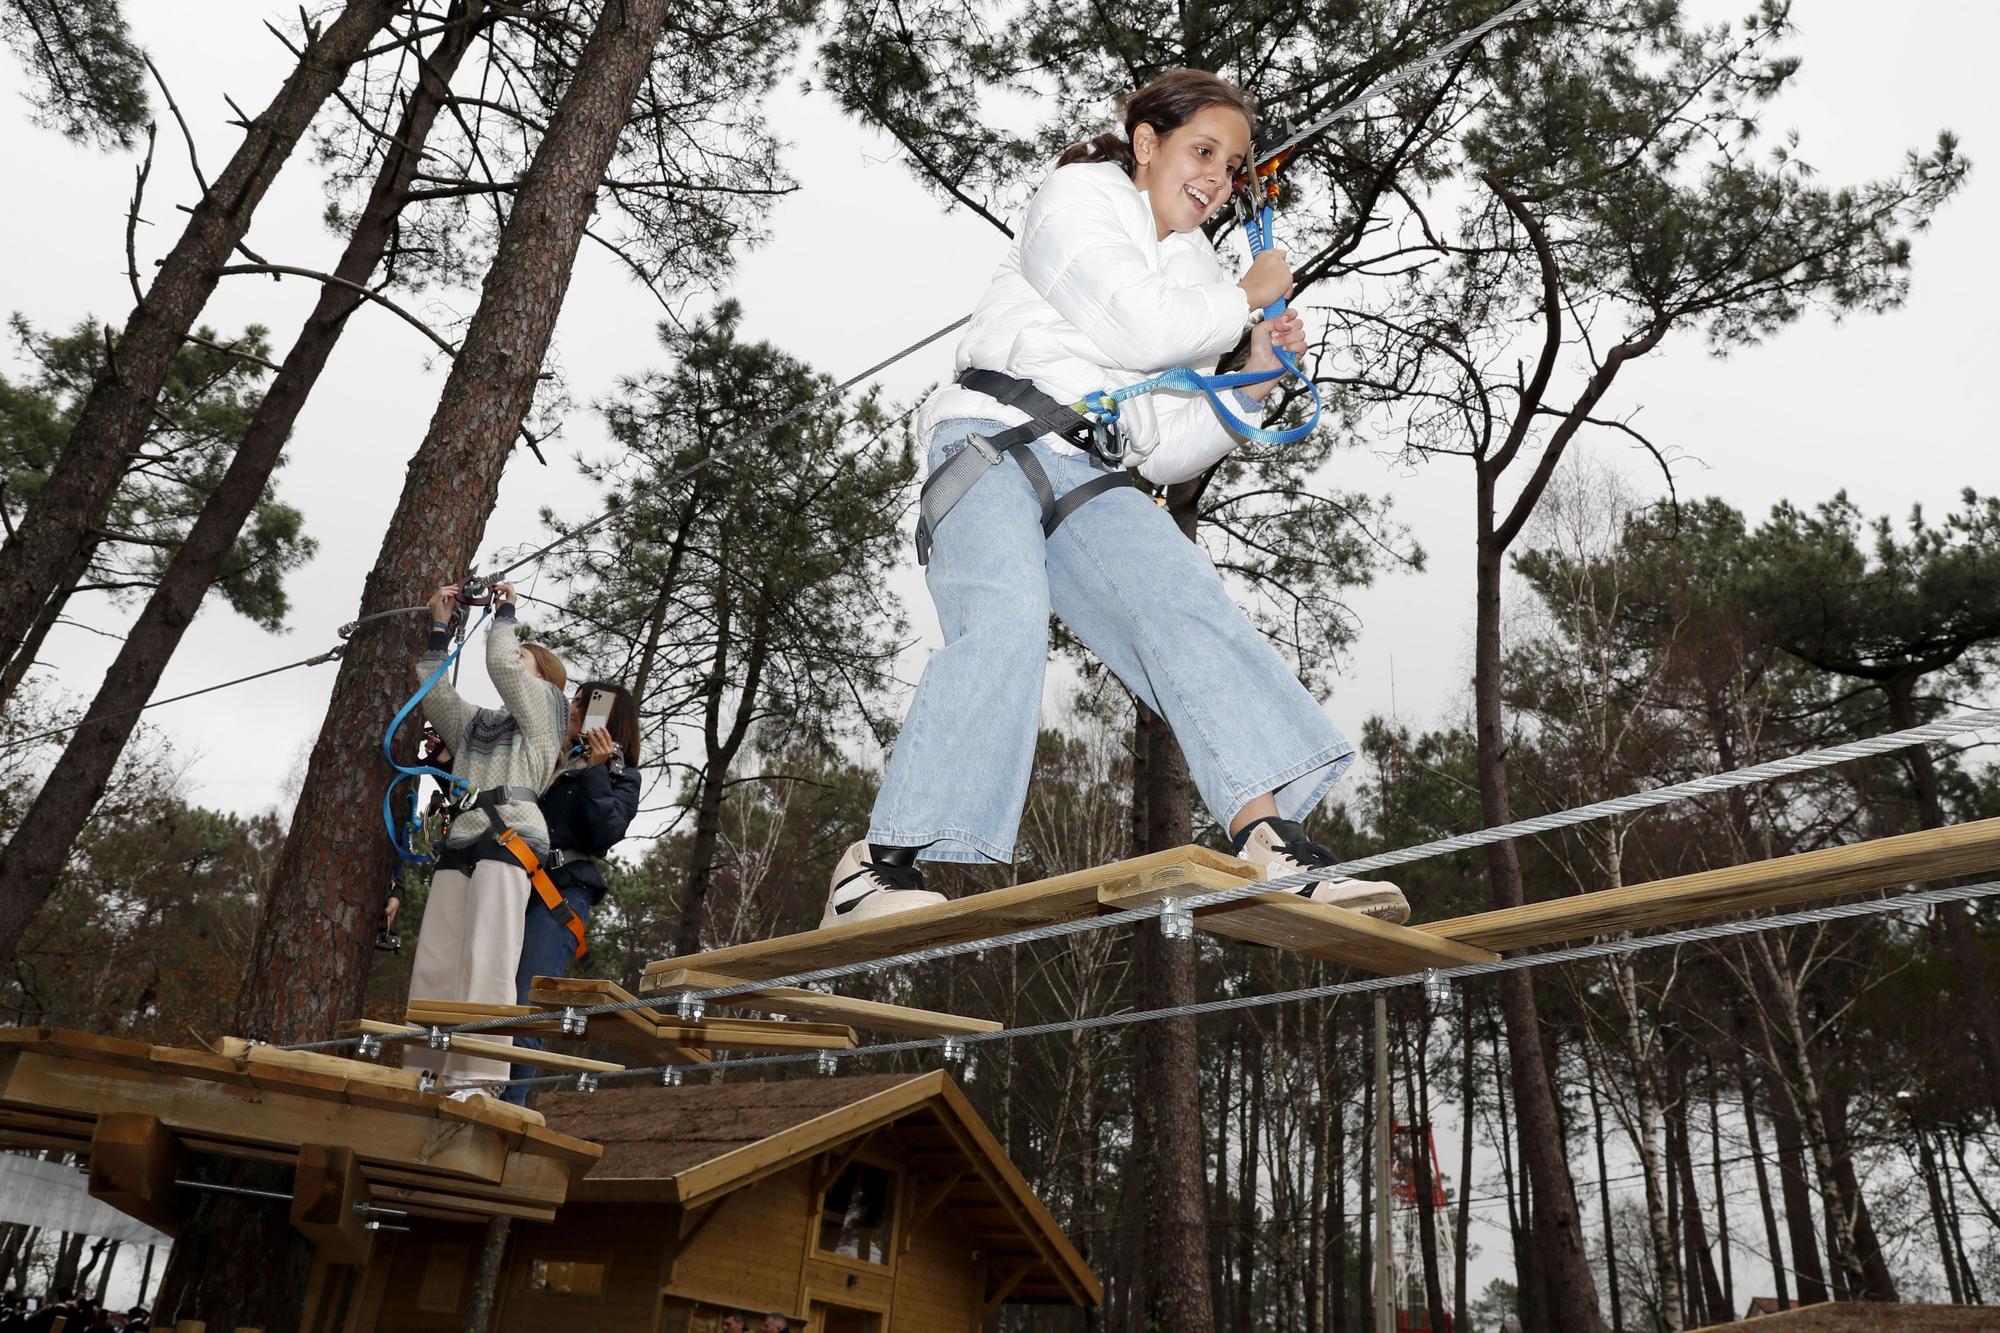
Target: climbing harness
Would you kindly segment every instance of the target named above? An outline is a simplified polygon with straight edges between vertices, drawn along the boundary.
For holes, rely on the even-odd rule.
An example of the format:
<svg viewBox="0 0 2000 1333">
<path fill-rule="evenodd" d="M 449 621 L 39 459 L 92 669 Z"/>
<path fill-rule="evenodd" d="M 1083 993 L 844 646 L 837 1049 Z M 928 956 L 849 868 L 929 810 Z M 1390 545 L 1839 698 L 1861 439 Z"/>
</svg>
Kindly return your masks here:
<svg viewBox="0 0 2000 1333">
<path fill-rule="evenodd" d="M 1205 374 L 1177 367 L 1124 387 L 1092 394 L 1073 404 L 1061 404 L 1027 380 L 996 371 L 973 368 L 960 372 L 956 383 L 1028 413 L 1030 420 L 991 437 L 976 434 L 927 479 L 920 493 L 916 546 L 919 565 L 927 565 L 938 525 L 986 472 L 1011 456 L 1028 479 L 1040 505 L 1045 539 L 1072 513 L 1105 492 L 1138 484 L 1129 471 L 1147 456 L 1124 437 L 1119 421 L 1121 404 L 1140 395 L 1160 391 L 1202 394 L 1232 433 L 1250 442 L 1289 446 L 1315 431 L 1323 410 L 1318 389 L 1288 351 L 1272 347 L 1281 367 L 1275 370 Z M 1233 411 L 1222 394 L 1288 376 L 1298 377 L 1312 396 L 1311 417 L 1299 426 L 1276 430 L 1250 425 Z M 1275 174 L 1285 159 L 1282 154 L 1245 172 L 1234 193 L 1253 257 L 1271 248 L 1274 228 Z M 1045 435 L 1056 435 L 1088 455 L 1094 464 L 1109 471 L 1058 498 L 1029 445 Z M 1259 318 L 1276 318 L 1287 304 L 1282 297 L 1262 311 Z"/>
<path fill-rule="evenodd" d="M 1085 414 L 1080 405 L 1062 405 L 1028 381 L 998 372 L 969 369 L 959 375 L 957 383 L 1030 413 L 1030 420 L 992 437 L 972 433 L 965 448 L 951 456 L 926 479 L 920 492 L 916 542 L 918 563 L 927 566 L 936 527 L 991 467 L 1011 456 L 1028 480 L 1042 511 L 1042 529 L 1046 540 L 1068 516 L 1088 502 L 1112 490 L 1139 485 L 1133 475 L 1121 466 L 1126 453 L 1114 420 L 1106 423 Z M 1031 442 L 1048 434 L 1058 435 L 1088 453 L 1096 465 L 1108 470 L 1057 499 L 1045 471 L 1031 449 Z"/>
<path fill-rule="evenodd" d="M 546 872 L 567 862 L 589 858 L 555 852 L 545 866 L 533 849 L 513 828 L 503 826 L 494 837 L 501 848 L 508 852 L 527 874 L 532 888 L 544 906 L 573 938 L 573 955 L 578 966 L 588 966 L 590 957 L 585 924 L 581 917 L 568 903 Z"/>
<path fill-rule="evenodd" d="M 434 863 L 437 857 L 415 851 L 411 844 L 422 829 L 416 790 L 411 791 L 409 816 L 399 825 L 393 808 L 398 788 L 424 777 L 434 777 L 447 787 L 447 821 L 467 809 L 478 808 L 515 798 L 502 795 L 490 800 L 494 793 L 475 792 L 463 778 L 430 765 L 406 765 L 397 761 L 392 748 L 397 732 L 458 658 L 471 636 L 483 627 L 492 614 L 489 610 L 474 624 L 391 719 L 382 737 L 382 755 L 397 774 L 384 792 L 382 807 L 385 829 L 401 860 L 413 864 L 426 865 Z M 501 794 L 517 789 L 503 788 Z M 538 797 L 531 792 L 529 801 Z"/>
</svg>

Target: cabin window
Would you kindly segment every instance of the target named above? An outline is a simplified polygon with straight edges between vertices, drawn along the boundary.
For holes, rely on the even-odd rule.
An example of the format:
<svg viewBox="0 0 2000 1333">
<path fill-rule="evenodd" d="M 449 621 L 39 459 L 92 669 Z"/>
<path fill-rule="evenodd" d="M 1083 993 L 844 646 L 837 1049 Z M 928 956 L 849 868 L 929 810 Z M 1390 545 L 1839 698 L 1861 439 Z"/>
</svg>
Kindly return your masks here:
<svg viewBox="0 0 2000 1333">
<path fill-rule="evenodd" d="M 886 1265 L 889 1261 L 893 1219 L 895 1214 L 897 1174 L 888 1169 L 857 1162 L 848 1164 L 828 1187 L 823 1198 L 818 1247 L 823 1251 L 868 1263 Z"/>
<path fill-rule="evenodd" d="M 608 1267 L 602 1263 L 538 1258 L 529 1261 L 527 1288 L 532 1293 L 556 1295 L 593 1296 L 603 1295 Z"/>
</svg>

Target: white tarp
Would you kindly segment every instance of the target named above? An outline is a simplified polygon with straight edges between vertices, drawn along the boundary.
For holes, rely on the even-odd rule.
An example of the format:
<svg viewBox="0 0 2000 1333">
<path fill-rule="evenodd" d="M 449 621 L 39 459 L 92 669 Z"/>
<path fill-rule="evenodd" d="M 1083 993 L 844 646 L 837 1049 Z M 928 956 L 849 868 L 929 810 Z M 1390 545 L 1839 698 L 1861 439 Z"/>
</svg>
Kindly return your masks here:
<svg viewBox="0 0 2000 1333">
<path fill-rule="evenodd" d="M 15 1223 L 118 1240 L 134 1245 L 170 1246 L 171 1238 L 89 1195 L 86 1174 L 76 1167 L 10 1153 L 0 1153 L 0 1222 Z"/>
</svg>

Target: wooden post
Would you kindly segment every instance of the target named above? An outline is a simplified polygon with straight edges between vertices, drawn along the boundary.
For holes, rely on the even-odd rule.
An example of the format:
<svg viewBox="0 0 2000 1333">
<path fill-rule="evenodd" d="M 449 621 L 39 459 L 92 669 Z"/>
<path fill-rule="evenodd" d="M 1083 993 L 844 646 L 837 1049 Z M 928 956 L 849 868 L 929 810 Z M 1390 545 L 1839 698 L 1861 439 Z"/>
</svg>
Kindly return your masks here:
<svg viewBox="0 0 2000 1333">
<path fill-rule="evenodd" d="M 1376 1126 L 1375 1155 L 1375 1209 L 1376 1233 L 1374 1291 L 1376 1333 L 1395 1333 L 1391 1187 L 1392 1159 L 1391 1147 L 1393 1127 L 1386 996 L 1378 992 L 1374 1002 L 1375 1036 Z"/>
<path fill-rule="evenodd" d="M 290 1216 L 291 1225 L 312 1242 L 327 1262 L 339 1265 L 365 1265 L 371 1251 L 374 1233 L 366 1228 L 359 1206 L 367 1201 L 369 1192 L 352 1149 L 305 1143 L 299 1151 Z"/>
<path fill-rule="evenodd" d="M 170 1236 L 178 1230 L 179 1214 L 173 1195 L 183 1156 L 178 1139 L 153 1116 L 131 1112 L 113 1112 L 100 1115 L 91 1138 L 89 1190 L 90 1195 Z"/>
</svg>

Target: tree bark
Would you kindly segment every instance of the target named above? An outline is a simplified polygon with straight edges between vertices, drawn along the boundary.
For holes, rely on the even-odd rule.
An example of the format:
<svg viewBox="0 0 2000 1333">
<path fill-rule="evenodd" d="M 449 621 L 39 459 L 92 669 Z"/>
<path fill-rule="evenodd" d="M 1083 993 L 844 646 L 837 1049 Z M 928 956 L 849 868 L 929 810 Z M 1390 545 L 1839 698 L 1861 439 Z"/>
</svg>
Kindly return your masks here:
<svg viewBox="0 0 2000 1333">
<path fill-rule="evenodd" d="M 1822 1081 L 1819 1093 L 1822 1118 L 1827 1128 L 1827 1149 L 1831 1162 L 1831 1172 L 1844 1217 L 1851 1220 L 1851 1257 L 1853 1270 L 1849 1281 L 1857 1299 L 1893 1303 L 1899 1298 L 1854 1167 L 1852 1147 L 1847 1134 L 1847 1114 L 1845 1101 Z"/>
<path fill-rule="evenodd" d="M 1406 1091 L 1410 1092 L 1411 1120 L 1412 1180 L 1424 1274 L 1427 1321 L 1431 1328 L 1443 1329 L 1449 1317 L 1444 1305 L 1437 1239 L 1437 1209 L 1432 1205 L 1438 1190 L 1433 1173 L 1433 1135 L 1428 1082 L 1428 1036 L 1430 1025 L 1428 997 L 1420 993 L 1416 1057 L 1405 1069 Z M 1413 1072 L 1416 1087 L 1408 1087 Z"/>
<path fill-rule="evenodd" d="M 465 569 L 493 506 L 501 473 L 533 395 L 597 192 L 664 22 L 667 0 L 625 0 L 607 10 L 583 48 L 574 77 L 521 182 L 478 307 L 417 454 L 360 603 L 364 614 L 422 601 L 445 573 Z M 261 918 L 238 1015 L 239 1029 L 282 1043 L 326 1036 L 339 1018 L 358 1013 L 381 895 L 396 866 L 374 812 L 379 800 L 378 730 L 406 695 L 426 626 L 396 617 L 362 627 L 349 643 Z M 245 1244 L 247 1209 L 185 1228 L 174 1247 L 168 1278 L 190 1313 L 216 1326 L 293 1327 L 298 1323 L 305 1251 L 282 1220 L 268 1245 Z"/>
<path fill-rule="evenodd" d="M 502 1216 L 489 1219 L 484 1231 L 478 1262 L 474 1270 L 470 1300 L 461 1333 L 486 1333 L 491 1326 L 511 1227 L 511 1218 Z"/>
<path fill-rule="evenodd" d="M 1945 1271 L 1951 1303 L 1955 1305 L 1963 1304 L 1965 1299 L 1946 1222 L 1947 1207 L 1940 1184 L 1939 1173 L 1927 1131 L 1917 1126 L 1915 1133 L 1918 1142 L 1920 1172 L 1924 1181 L 1942 1265 Z"/>
<path fill-rule="evenodd" d="M 324 103 L 398 9 L 395 0 L 350 0 L 336 20 L 316 36 L 309 32 L 303 54 L 272 102 L 250 124 L 229 163 L 196 204 L 187 225 L 127 321 L 102 375 L 87 397 L 53 472 L 0 554 L 0 660 L 12 660 L 80 542 L 104 510 L 146 430 L 152 408 L 185 337 L 221 278 L 219 271 L 248 230 L 254 211 Z"/>
<path fill-rule="evenodd" d="M 1604 1249 L 1612 1333 L 1623 1333 L 1623 1314 L 1617 1253 L 1610 1194 L 1610 1187 L 1602 1104 L 1594 1063 L 1585 1059 L 1586 1086 L 1591 1108 L 1598 1178 L 1598 1190 L 1604 1237 Z"/>
<path fill-rule="evenodd" d="M 1983 1076 L 1983 1089 L 1991 1113 L 2000 1119 L 2000 1006 L 1987 970 L 1984 948 L 1973 926 L 1970 910 L 1965 903 L 1943 903 L 1936 908 L 1958 981 L 1958 1012 L 1972 1029 Z M 1947 824 L 1934 759 L 1928 747 L 1919 744 L 1906 751 L 1916 811 L 1922 828 L 1939 828 Z M 1914 697 L 1917 676 L 1898 676 L 1885 687 L 1892 730 L 1905 730 L 1919 725 Z"/>
<path fill-rule="evenodd" d="M 1502 974 L 1498 984 L 1507 1035 L 1516 1118 L 1532 1196 L 1532 1247 L 1549 1328 L 1557 1333 L 1597 1333 L 1605 1327 L 1584 1241 L 1552 1083 L 1542 1055 L 1541 1030 L 1531 977 L 1519 971 Z M 1492 481 L 1482 464 L 1479 481 L 1481 534 L 1477 559 L 1474 697 L 1482 819 L 1490 826 L 1511 822 L 1501 684 L 1501 578 L 1504 549 L 1489 528 L 1494 511 Z M 1518 907 L 1525 901 L 1520 865 L 1512 842 L 1490 844 L 1484 852 L 1491 894 L 1496 908 Z"/>
<path fill-rule="evenodd" d="M 1770 1102 L 1779 1163 L 1780 1183 L 1801 1305 L 1825 1302 L 1829 1297 L 1826 1278 L 1819 1259 L 1819 1244 L 1815 1232 L 1802 1136 L 1791 1100 L 1781 1088 L 1775 1090 Z"/>
<path fill-rule="evenodd" d="M 253 416 L 224 474 L 175 553 L 108 671 L 86 715 L 106 719 L 77 728 L 0 858 L 0 957 L 10 957 L 22 933 L 53 891 L 70 849 L 105 791 L 139 719 L 137 710 L 150 697 L 268 485 L 300 413 L 360 297 L 351 287 L 323 283 L 316 303 Z M 421 161 L 421 149 L 449 90 L 448 81 L 478 33 L 473 23 L 451 25 L 422 66 L 417 84 L 334 274 L 358 288 L 373 275 L 394 234 L 394 221 Z M 465 17 L 461 4 L 451 17 Z"/>
<path fill-rule="evenodd" d="M 1712 1063 L 1707 1068 L 1706 1086 L 1713 1186 L 1716 1205 L 1718 1244 L 1723 1296 L 1722 1318 L 1733 1321 L 1736 1302 L 1731 1255 L 1731 1240 L 1721 1147 L 1717 1084 Z"/>
<path fill-rule="evenodd" d="M 1470 1330 L 1468 1278 L 1471 1183 L 1473 1178 L 1474 1128 L 1476 1110 L 1475 1051 L 1470 997 L 1461 991 L 1459 997 L 1461 1019 L 1460 1070 L 1461 1107 L 1461 1151 L 1458 1200 L 1454 1222 L 1454 1294 L 1452 1329 Z"/>
<path fill-rule="evenodd" d="M 1739 1054 L 1738 1077 L 1748 1146 L 1753 1166 L 1767 1246 L 1771 1260 L 1776 1299 L 1780 1310 L 1790 1308 L 1787 1272 L 1754 1102 L 1754 1090 L 1747 1062 Z"/>
<path fill-rule="evenodd" d="M 1146 1151 L 1141 1163 L 1148 1187 L 1142 1190 L 1141 1268 L 1146 1299 L 1141 1318 L 1168 1329 L 1206 1329 L 1214 1327 L 1206 1280 L 1207 1217 L 1201 1158 L 1198 1043 L 1196 1021 L 1190 1017 L 1137 1025 L 1135 1085 L 1145 1128 L 1137 1141 Z M 1165 721 L 1135 701 L 1138 741 L 1146 754 L 1140 800 L 1146 814 L 1138 854 L 1174 848 L 1192 841 L 1189 777 L 1185 757 Z M 1154 928 L 1138 930 L 1135 943 L 1140 1005 L 1145 1009 L 1190 1004 L 1196 1000 L 1194 940 L 1167 940 Z M 1170 491 L 1171 509 L 1185 536 L 1193 540 L 1198 485 L 1183 484 Z"/>
<path fill-rule="evenodd" d="M 60 618 L 73 591 L 87 573 L 98 545 L 95 541 L 85 541 L 77 546 L 67 565 L 58 576 L 56 585 L 30 627 L 26 637 L 0 674 L 0 708 L 5 708 L 38 658 L 48 635 Z"/>
</svg>

